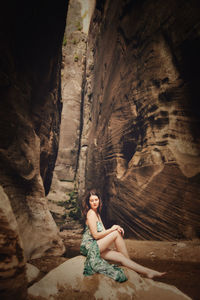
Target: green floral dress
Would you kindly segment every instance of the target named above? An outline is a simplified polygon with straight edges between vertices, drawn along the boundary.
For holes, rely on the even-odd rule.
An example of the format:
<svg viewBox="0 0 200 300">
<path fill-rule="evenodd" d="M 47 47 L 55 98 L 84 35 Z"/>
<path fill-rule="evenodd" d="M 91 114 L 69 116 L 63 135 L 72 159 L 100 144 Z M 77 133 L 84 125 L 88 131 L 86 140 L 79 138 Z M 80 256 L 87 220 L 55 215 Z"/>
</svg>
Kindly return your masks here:
<svg viewBox="0 0 200 300">
<path fill-rule="evenodd" d="M 97 242 L 92 236 L 90 232 L 89 228 L 86 224 L 86 227 L 83 236 L 80 248 L 80 253 L 85 256 L 87 257 L 85 262 L 83 275 L 87 276 L 91 275 L 95 273 L 101 273 L 107 275 L 107 276 L 112 278 L 117 281 L 122 282 L 126 281 L 128 279 L 125 275 L 123 270 L 116 265 L 112 265 L 110 264 L 105 260 L 100 257 L 100 251 Z M 103 226 L 101 222 L 97 220 L 97 231 L 100 232 L 103 230 Z"/>
</svg>

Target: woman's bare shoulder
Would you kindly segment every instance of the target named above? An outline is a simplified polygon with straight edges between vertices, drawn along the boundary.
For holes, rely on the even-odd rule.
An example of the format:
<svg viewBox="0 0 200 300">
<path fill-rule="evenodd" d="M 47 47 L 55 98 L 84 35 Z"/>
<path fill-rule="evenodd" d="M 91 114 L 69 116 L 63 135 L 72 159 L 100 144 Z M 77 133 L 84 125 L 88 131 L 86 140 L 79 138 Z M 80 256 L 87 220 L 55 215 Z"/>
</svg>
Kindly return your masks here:
<svg viewBox="0 0 200 300">
<path fill-rule="evenodd" d="M 86 225 L 93 223 L 97 220 L 97 217 L 95 213 L 91 208 L 87 213 L 86 218 Z"/>
<path fill-rule="evenodd" d="M 94 217 L 92 218 L 96 217 L 97 218 L 96 214 L 95 213 L 91 208 L 87 213 L 87 219 L 91 217 Z"/>
<path fill-rule="evenodd" d="M 94 211 L 90 208 L 87 213 L 87 217 L 91 216 L 95 216 L 96 215 Z"/>
</svg>

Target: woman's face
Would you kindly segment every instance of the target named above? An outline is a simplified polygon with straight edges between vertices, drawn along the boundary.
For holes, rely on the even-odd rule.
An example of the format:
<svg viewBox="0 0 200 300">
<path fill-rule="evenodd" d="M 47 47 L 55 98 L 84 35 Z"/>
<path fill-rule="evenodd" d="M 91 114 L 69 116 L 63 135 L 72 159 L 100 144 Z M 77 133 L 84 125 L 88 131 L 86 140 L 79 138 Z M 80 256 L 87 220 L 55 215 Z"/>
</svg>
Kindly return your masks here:
<svg viewBox="0 0 200 300">
<path fill-rule="evenodd" d="M 97 210 L 97 209 L 99 205 L 99 200 L 98 196 L 94 195 L 91 195 L 89 199 L 89 202 L 91 209 L 96 210 Z"/>
</svg>

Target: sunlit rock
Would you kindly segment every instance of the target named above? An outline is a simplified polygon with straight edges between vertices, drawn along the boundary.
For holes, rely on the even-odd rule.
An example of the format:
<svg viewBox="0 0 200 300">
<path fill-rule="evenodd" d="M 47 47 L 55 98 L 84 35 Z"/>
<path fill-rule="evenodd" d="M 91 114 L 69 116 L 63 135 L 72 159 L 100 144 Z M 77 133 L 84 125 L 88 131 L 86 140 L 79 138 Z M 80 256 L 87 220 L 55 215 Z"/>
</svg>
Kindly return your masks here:
<svg viewBox="0 0 200 300">
<path fill-rule="evenodd" d="M 112 279 L 100 274 L 96 274 L 92 276 L 84 277 L 83 270 L 85 258 L 82 256 L 78 256 L 71 259 L 62 264 L 48 273 L 43 279 L 36 283 L 28 289 L 28 293 L 31 298 L 36 300 L 43 299 L 71 299 L 75 298 L 86 299 L 98 299 L 109 300 L 124 299 L 153 300 L 157 299 L 168 300 L 187 300 L 191 299 L 175 287 L 162 283 L 140 277 L 137 273 L 126 268 L 124 268 L 129 280 L 123 283 L 116 282 Z"/>
</svg>

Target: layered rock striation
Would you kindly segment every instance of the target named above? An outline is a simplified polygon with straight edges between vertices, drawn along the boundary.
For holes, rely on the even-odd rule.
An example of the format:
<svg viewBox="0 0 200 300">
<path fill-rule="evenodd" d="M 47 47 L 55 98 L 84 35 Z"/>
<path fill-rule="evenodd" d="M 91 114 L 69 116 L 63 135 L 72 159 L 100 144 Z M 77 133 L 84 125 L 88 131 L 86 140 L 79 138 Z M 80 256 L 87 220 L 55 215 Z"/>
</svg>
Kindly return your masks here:
<svg viewBox="0 0 200 300">
<path fill-rule="evenodd" d="M 49 191 L 58 148 L 61 113 L 61 88 L 60 83 L 61 57 L 62 41 L 65 27 L 67 7 L 67 1 L 49 1 L 20 2 L 14 1 L 12 8 L 7 3 L 1 11 L 1 66 L 0 77 L 1 93 L 0 116 L 0 183 L 8 197 L 19 228 L 19 235 L 22 241 L 22 248 L 27 259 L 47 255 L 54 255 L 63 254 L 64 246 L 61 239 L 58 235 L 58 229 L 48 209 L 45 196 Z"/>
<path fill-rule="evenodd" d="M 200 23 L 199 4 L 195 1 L 126 1 L 97 1 L 90 29 L 88 45 L 88 61 L 85 87 L 85 105 L 90 105 L 90 110 L 85 121 L 82 140 L 86 139 L 87 151 L 87 158 L 86 167 L 81 169 L 86 178 L 86 184 L 82 188 L 95 187 L 100 189 L 104 199 L 104 214 L 108 224 L 118 222 L 124 227 L 128 235 L 140 239 L 154 239 L 159 240 L 198 237 L 200 233 L 199 212 L 200 190 L 200 143 L 199 128 L 200 120 L 198 96 L 198 88 L 200 80 L 200 61 L 199 57 L 200 43 Z"/>
</svg>

